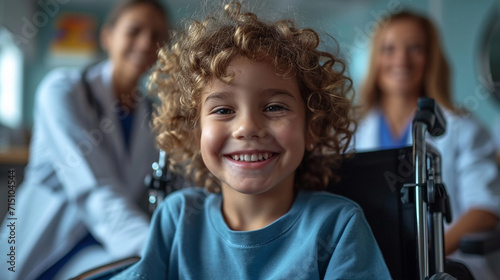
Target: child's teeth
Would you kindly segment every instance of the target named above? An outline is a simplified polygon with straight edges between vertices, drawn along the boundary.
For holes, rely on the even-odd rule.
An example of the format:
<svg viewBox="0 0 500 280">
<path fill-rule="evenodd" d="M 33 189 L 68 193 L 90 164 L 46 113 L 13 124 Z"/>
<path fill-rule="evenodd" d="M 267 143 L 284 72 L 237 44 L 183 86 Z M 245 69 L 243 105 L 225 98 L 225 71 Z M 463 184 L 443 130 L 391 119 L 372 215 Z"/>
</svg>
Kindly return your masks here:
<svg viewBox="0 0 500 280">
<path fill-rule="evenodd" d="M 270 156 L 272 154 L 266 153 L 262 153 L 264 154 L 246 154 L 234 155 L 233 154 L 232 159 L 236 161 L 255 162 L 258 161 L 267 160 Z"/>
</svg>

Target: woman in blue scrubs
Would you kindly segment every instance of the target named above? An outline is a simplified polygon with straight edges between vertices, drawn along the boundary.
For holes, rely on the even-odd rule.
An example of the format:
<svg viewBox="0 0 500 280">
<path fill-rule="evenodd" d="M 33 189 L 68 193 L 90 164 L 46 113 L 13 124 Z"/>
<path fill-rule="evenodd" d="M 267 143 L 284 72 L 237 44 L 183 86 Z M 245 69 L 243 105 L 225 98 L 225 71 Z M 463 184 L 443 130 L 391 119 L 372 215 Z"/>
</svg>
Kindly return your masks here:
<svg viewBox="0 0 500 280">
<path fill-rule="evenodd" d="M 458 249 L 460 237 L 468 233 L 490 230 L 498 225 L 500 214 L 500 186 L 499 175 L 495 160 L 495 149 L 489 134 L 469 113 L 456 109 L 453 105 L 450 89 L 450 75 L 448 66 L 439 43 L 437 31 L 431 22 L 425 17 L 408 12 L 404 12 L 387 17 L 380 25 L 373 37 L 369 70 L 361 91 L 361 99 L 362 113 L 355 139 L 355 146 L 358 151 L 373 149 L 395 148 L 410 145 L 412 141 L 411 125 L 417 106 L 418 97 L 433 97 L 443 110 L 447 121 L 447 132 L 441 137 L 427 139 L 441 152 L 443 165 L 443 179 L 450 197 L 454 222 L 446 227 L 445 240 L 445 251 L 448 256 Z"/>
</svg>

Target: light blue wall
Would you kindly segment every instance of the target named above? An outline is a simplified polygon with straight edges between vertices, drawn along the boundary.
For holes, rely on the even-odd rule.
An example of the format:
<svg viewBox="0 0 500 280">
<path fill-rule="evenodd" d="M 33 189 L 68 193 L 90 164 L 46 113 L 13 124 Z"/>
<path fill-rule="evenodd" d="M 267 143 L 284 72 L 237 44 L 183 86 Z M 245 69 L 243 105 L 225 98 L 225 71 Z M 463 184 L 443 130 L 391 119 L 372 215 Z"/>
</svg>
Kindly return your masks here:
<svg viewBox="0 0 500 280">
<path fill-rule="evenodd" d="M 359 88 L 365 74 L 368 61 L 369 39 L 373 26 L 377 24 L 377 20 L 387 12 L 395 12 L 402 9 L 408 9 L 428 15 L 436 24 L 441 36 L 441 42 L 445 51 L 452 73 L 452 93 L 456 105 L 470 111 L 489 129 L 500 129 L 500 124 L 495 124 L 496 120 L 500 115 L 500 102 L 487 89 L 484 82 L 486 74 L 480 73 L 478 63 L 485 29 L 492 12 L 500 8 L 499 1 L 491 0 L 470 1 L 464 0 L 385 0 L 381 1 L 357 1 L 357 7 L 335 13 L 335 5 L 332 3 L 330 8 L 324 10 L 331 10 L 333 16 L 327 19 L 330 32 L 338 39 L 348 61 L 355 88 Z"/>
<path fill-rule="evenodd" d="M 49 51 L 49 47 L 54 34 L 54 22 L 57 17 L 66 12 L 71 12 L 86 13 L 95 17 L 100 25 L 116 0 L 24 0 L 8 1 L 10 0 L 0 0 L 0 27 L 6 27 L 14 36 L 17 44 L 24 54 L 23 101 L 23 123 L 25 127 L 29 129 L 32 125 L 33 121 L 33 102 L 35 93 L 39 84 L 48 71 L 55 67 L 50 61 Z M 173 24 L 184 16 L 193 12 L 196 5 L 190 4 L 191 0 L 162 0 L 169 5 L 169 11 Z M 71 65 L 70 61 L 67 65 Z"/>
<path fill-rule="evenodd" d="M 23 99 L 23 122 L 25 127 L 30 128 L 33 122 L 33 102 L 36 89 L 42 79 L 54 66 L 50 63 L 49 48 L 52 39 L 55 35 L 54 28 L 55 19 L 60 15 L 66 12 L 74 12 L 87 13 L 96 16 L 98 20 L 103 18 L 105 7 L 101 4 L 99 8 L 82 5 L 83 1 L 59 0 L 51 0 L 47 1 L 5 1 L 2 23 L 12 34 L 17 45 L 24 52 Z M 42 6 L 40 2 L 46 3 Z"/>
<path fill-rule="evenodd" d="M 479 55 L 479 43 L 483 35 L 482 31 L 485 27 L 485 21 L 492 9 L 498 9 L 499 0 L 481 0 L 477 1 L 459 0 L 380 0 L 376 1 L 362 0 L 345 1 L 341 0 L 286 0 L 277 1 L 249 0 L 250 3 L 264 3 L 286 15 L 291 15 L 298 19 L 301 26 L 309 26 L 332 35 L 338 42 L 349 64 L 349 70 L 356 88 L 358 88 L 363 79 L 367 65 L 369 40 L 373 28 L 384 14 L 405 9 L 411 9 L 429 15 L 436 23 L 440 32 L 444 48 L 452 70 L 452 87 L 455 101 L 474 113 L 486 127 L 493 129 L 493 122 L 500 114 L 500 103 L 487 92 L 485 86 L 479 81 L 485 77 L 478 72 L 477 62 Z M 37 35 L 30 39 L 28 44 L 22 46 L 26 54 L 24 94 L 24 121 L 29 128 L 32 122 L 32 100 L 37 85 L 50 67 L 46 62 L 47 50 L 51 35 L 52 17 L 50 22 L 38 28 Z M 14 1 L 0 0 L 4 1 L 1 21 L 17 34 L 22 34 L 22 17 L 31 18 L 40 8 L 35 1 Z M 102 18 L 111 4 L 107 1 L 69 0 L 50 0 L 60 2 L 60 10 L 90 11 Z M 171 7 L 172 20 L 176 22 L 196 10 L 198 1 L 194 0 L 165 0 Z"/>
<path fill-rule="evenodd" d="M 484 124 L 491 129 L 500 129 L 500 123 L 495 124 L 496 120 L 500 115 L 500 102 L 488 92 L 484 82 L 486 74 L 480 73 L 478 64 L 484 33 L 488 19 L 493 11 L 498 8 L 498 1 L 491 0 L 471 1 L 462 0 L 458 1 L 447 0 L 442 2 L 441 14 L 439 20 L 444 45 L 449 59 L 453 75 L 453 88 L 455 95 L 455 100 L 479 117 Z"/>
</svg>

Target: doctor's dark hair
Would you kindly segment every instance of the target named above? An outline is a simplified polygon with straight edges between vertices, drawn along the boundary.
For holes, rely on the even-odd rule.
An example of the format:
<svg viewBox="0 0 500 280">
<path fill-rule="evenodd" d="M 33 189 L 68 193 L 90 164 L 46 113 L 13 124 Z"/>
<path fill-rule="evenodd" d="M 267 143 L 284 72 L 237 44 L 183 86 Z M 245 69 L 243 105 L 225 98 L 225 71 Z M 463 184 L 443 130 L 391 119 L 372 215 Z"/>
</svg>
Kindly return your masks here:
<svg viewBox="0 0 500 280">
<path fill-rule="evenodd" d="M 122 14 L 126 11 L 140 4 L 145 4 L 150 5 L 161 14 L 166 20 L 168 24 L 170 24 L 168 20 L 169 18 L 169 12 L 166 6 L 158 0 L 121 0 L 114 6 L 107 16 L 104 22 L 104 27 L 113 27 Z"/>
<path fill-rule="evenodd" d="M 331 168 L 339 159 L 341 153 L 345 152 L 352 136 L 351 101 L 348 95 L 352 86 L 351 79 L 346 76 L 344 62 L 332 54 L 318 49 L 320 38 L 317 32 L 311 29 L 298 29 L 292 20 L 280 20 L 268 23 L 260 20 L 255 13 L 241 11 L 241 3 L 232 2 L 224 7 L 221 15 L 211 16 L 202 21 L 193 20 L 184 30 L 175 35 L 170 45 L 160 50 L 158 67 L 151 77 L 150 88 L 154 93 L 158 93 L 161 103 L 153 120 L 153 126 L 157 133 L 157 143 L 169 156 L 171 166 L 176 166 L 180 172 L 198 186 L 205 186 L 209 191 L 216 192 L 220 191 L 220 182 L 204 165 L 200 151 L 200 112 L 202 91 L 215 78 L 227 83 L 231 83 L 232 75 L 226 71 L 231 60 L 237 56 L 242 56 L 253 61 L 271 63 L 281 77 L 295 76 L 305 105 L 307 138 L 313 145 L 312 149 L 306 149 L 304 157 L 295 174 L 295 187 L 306 189 L 324 189 L 333 176 Z"/>
</svg>

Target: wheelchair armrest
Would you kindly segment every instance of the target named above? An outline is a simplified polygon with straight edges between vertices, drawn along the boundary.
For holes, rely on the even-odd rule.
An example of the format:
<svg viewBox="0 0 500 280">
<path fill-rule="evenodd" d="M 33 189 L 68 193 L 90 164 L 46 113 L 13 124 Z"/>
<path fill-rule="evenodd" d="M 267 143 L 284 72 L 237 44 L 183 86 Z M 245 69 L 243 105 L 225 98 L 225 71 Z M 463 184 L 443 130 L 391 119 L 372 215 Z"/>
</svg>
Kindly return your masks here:
<svg viewBox="0 0 500 280">
<path fill-rule="evenodd" d="M 479 233 L 469 234 L 461 238 L 460 243 L 460 251 L 467 254 L 486 255 L 494 252 L 500 250 L 500 229 L 495 229 L 495 230 L 484 232 Z"/>
</svg>

